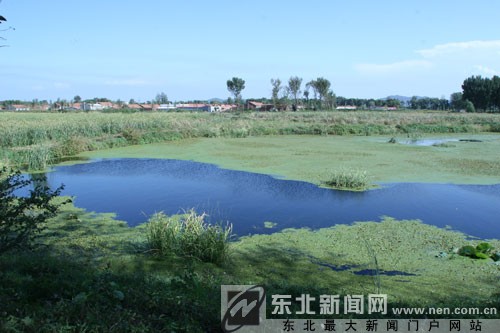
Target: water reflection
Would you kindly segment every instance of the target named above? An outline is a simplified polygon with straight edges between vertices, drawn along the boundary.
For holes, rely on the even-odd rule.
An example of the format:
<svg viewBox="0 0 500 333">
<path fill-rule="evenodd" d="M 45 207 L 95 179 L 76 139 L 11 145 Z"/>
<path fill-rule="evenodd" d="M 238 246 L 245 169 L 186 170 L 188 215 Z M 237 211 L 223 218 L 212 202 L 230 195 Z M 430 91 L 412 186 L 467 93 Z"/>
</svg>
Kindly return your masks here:
<svg viewBox="0 0 500 333">
<path fill-rule="evenodd" d="M 163 211 L 167 214 L 175 214 L 194 207 L 198 211 L 208 212 L 212 221 L 233 222 L 235 232 L 239 235 L 254 233 L 268 233 L 290 227 L 304 227 L 317 228 L 356 221 L 378 220 L 385 215 L 400 219 L 422 219 L 425 223 L 443 227 L 448 226 L 474 236 L 484 238 L 500 238 L 500 185 L 489 186 L 403 183 L 399 184 L 384 184 L 381 188 L 365 192 L 350 192 L 325 189 L 306 182 L 280 180 L 266 175 L 221 169 L 213 165 L 187 161 L 148 159 L 106 159 L 84 164 L 56 167 L 48 176 L 49 183 L 55 188 L 62 183 L 66 186 L 63 194 L 76 196 L 75 205 L 97 212 L 116 212 L 119 219 L 125 220 L 132 226 L 142 223 L 154 212 Z M 267 220 L 278 224 L 272 228 L 264 228 Z"/>
</svg>

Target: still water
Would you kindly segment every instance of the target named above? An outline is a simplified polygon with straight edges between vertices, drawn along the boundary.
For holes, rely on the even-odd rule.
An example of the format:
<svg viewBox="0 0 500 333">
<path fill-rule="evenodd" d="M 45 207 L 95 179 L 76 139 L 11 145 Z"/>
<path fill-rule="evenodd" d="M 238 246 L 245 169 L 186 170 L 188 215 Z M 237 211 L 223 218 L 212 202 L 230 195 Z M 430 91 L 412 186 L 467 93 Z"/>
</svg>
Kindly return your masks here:
<svg viewBox="0 0 500 333">
<path fill-rule="evenodd" d="M 102 159 L 83 164 L 55 167 L 47 176 L 50 186 L 65 185 L 64 195 L 75 196 L 75 205 L 96 212 L 115 212 L 118 219 L 126 221 L 131 227 L 145 222 L 152 213 L 163 211 L 169 215 L 193 208 L 199 212 L 208 212 L 211 222 L 232 222 L 236 234 L 240 236 L 255 233 L 269 233 L 286 228 L 308 227 L 314 229 L 342 223 L 347 224 L 357 221 L 379 221 L 381 216 L 390 216 L 399 219 L 420 219 L 425 223 L 441 227 L 449 226 L 470 235 L 482 238 L 500 238 L 500 184 L 488 186 L 474 185 L 426 184 L 410 183 L 382 184 L 379 188 L 365 192 L 350 192 L 320 188 L 307 182 L 284 180 L 266 175 L 222 169 L 214 165 L 187 161 L 156 159 Z M 264 225 L 265 221 L 276 223 L 275 227 L 267 229 Z"/>
</svg>

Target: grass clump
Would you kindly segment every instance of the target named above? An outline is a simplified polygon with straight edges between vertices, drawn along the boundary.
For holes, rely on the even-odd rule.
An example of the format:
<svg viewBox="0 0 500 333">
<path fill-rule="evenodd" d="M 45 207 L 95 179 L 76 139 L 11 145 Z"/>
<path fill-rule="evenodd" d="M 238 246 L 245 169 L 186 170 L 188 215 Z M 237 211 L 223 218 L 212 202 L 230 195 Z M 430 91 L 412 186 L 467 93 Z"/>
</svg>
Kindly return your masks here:
<svg viewBox="0 0 500 333">
<path fill-rule="evenodd" d="M 335 188 L 339 189 L 352 190 L 363 190 L 367 189 L 369 185 L 367 172 L 363 170 L 355 169 L 348 169 L 342 168 L 332 172 L 330 179 L 325 182 L 326 185 Z"/>
<path fill-rule="evenodd" d="M 211 225 L 205 222 L 206 214 L 197 214 L 194 210 L 190 210 L 180 218 L 169 217 L 162 212 L 154 214 L 149 220 L 146 226 L 146 235 L 148 246 L 161 255 L 165 255 L 174 254 L 185 257 L 193 257 L 205 262 L 210 262 L 218 264 L 223 262 L 227 258 L 229 246 L 228 242 L 232 231 L 232 226 L 223 227 L 219 225 Z"/>
</svg>

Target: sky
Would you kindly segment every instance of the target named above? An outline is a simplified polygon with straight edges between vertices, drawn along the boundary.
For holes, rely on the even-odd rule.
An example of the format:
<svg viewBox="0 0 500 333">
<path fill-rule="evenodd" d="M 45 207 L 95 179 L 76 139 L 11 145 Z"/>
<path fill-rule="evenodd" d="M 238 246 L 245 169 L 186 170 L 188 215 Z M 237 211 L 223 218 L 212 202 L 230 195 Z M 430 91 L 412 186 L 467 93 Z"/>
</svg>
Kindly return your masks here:
<svg viewBox="0 0 500 333">
<path fill-rule="evenodd" d="M 41 100 L 71 99 L 78 94 L 84 99 L 99 97 L 146 102 L 153 99 L 157 93 L 165 92 L 171 101 L 229 98 L 226 81 L 234 76 L 246 80 L 243 98 L 271 97 L 271 78 L 279 78 L 285 84 L 291 76 L 300 76 L 304 83 L 322 76 L 329 80 L 336 96 L 359 98 L 381 98 L 391 95 L 445 97 L 460 90 L 463 80 L 472 75 L 487 77 L 500 74 L 500 0 L 465 1 L 461 0 L 353 0 L 349 1 L 329 0 L 298 1 L 294 0 L 203 0 L 164 1 L 100 0 L 3 0 L 0 4 L 0 14 L 9 20 L 0 25 L 0 29 L 15 28 L 1 32 L 0 49 L 0 99 Z"/>
</svg>

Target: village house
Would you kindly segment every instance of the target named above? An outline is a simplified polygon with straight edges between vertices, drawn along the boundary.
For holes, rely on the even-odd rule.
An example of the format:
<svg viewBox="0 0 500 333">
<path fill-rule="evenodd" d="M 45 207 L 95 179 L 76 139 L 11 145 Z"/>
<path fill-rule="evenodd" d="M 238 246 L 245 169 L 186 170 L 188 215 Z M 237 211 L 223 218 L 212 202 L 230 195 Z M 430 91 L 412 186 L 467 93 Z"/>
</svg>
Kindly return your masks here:
<svg viewBox="0 0 500 333">
<path fill-rule="evenodd" d="M 261 102 L 253 101 L 247 101 L 245 108 L 249 110 L 262 111 L 269 111 L 273 109 L 273 104 L 266 104 Z"/>
<path fill-rule="evenodd" d="M 26 105 L 22 104 L 11 104 L 13 105 L 8 105 L 6 109 L 10 111 L 30 111 L 30 107 Z"/>
<path fill-rule="evenodd" d="M 176 108 L 175 104 L 169 103 L 167 104 L 160 104 L 157 108 L 158 111 L 167 111 L 172 110 Z"/>
<path fill-rule="evenodd" d="M 34 103 L 31 108 L 31 111 L 46 111 L 50 110 L 50 105 L 47 103 Z"/>
<path fill-rule="evenodd" d="M 337 110 L 356 110 L 357 108 L 356 106 L 350 105 L 345 105 L 341 106 L 337 106 L 336 109 Z"/>
<path fill-rule="evenodd" d="M 160 105 L 158 104 L 154 104 L 136 103 L 131 103 L 127 105 L 126 104 L 126 108 L 138 111 L 153 111 L 157 110 Z"/>
</svg>

